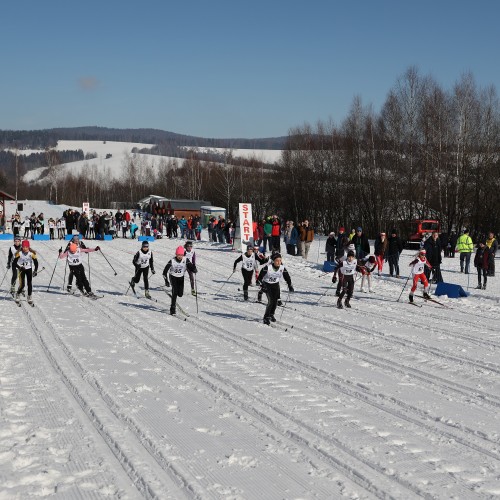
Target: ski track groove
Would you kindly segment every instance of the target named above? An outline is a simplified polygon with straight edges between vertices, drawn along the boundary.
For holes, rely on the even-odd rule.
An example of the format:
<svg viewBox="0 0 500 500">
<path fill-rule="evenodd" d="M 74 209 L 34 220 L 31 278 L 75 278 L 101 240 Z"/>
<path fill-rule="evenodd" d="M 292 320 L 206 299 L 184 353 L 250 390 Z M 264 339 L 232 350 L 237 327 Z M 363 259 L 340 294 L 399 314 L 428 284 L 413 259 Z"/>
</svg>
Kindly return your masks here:
<svg viewBox="0 0 500 500">
<path fill-rule="evenodd" d="M 382 411 L 390 413 L 394 417 L 403 419 L 410 423 L 422 427 L 431 432 L 436 432 L 435 428 L 413 417 L 409 417 L 401 414 L 401 412 L 390 410 L 379 403 L 368 401 L 367 395 L 363 395 L 359 392 L 349 392 L 342 388 L 340 384 L 334 385 L 327 379 L 325 380 L 318 380 L 322 383 L 327 383 L 334 388 L 345 394 L 356 398 L 365 404 L 369 404 Z M 495 460 L 499 460 L 499 456 L 493 452 L 467 440 L 456 434 L 445 429 L 442 433 L 451 439 L 455 440 L 465 447 L 481 453 Z M 226 336 L 220 335 L 220 326 L 212 324 L 211 322 L 191 316 L 188 320 L 198 325 L 205 331 L 207 330 L 207 322 L 211 324 L 212 333 L 227 341 L 227 334 L 231 337 L 231 341 L 235 342 L 237 346 L 246 348 L 248 351 L 248 347 L 241 344 L 241 338 L 237 337 L 236 342 L 231 331 L 225 330 Z M 303 428 L 315 434 L 320 438 L 328 442 L 333 438 L 320 434 L 316 429 L 312 428 L 306 423 L 296 419 L 291 415 L 284 412 L 279 408 L 269 404 L 269 402 L 258 399 L 261 404 L 269 406 L 274 410 Z M 291 361 L 292 365 L 283 363 L 283 359 L 277 358 L 273 360 L 261 350 L 257 349 L 254 353 L 266 359 L 292 370 L 297 368 L 297 360 L 290 358 L 287 359 L 288 363 Z M 224 380 L 217 374 L 211 373 L 211 376 L 215 377 L 222 382 L 232 385 L 239 392 L 244 392 L 248 397 L 256 399 L 256 396 L 248 393 L 243 387 L 236 385 L 229 380 Z M 341 442 L 332 442 L 335 446 L 350 454 L 355 459 L 360 460 L 360 459 L 353 450 L 347 449 Z M 391 403 L 402 407 L 407 411 L 412 411 L 415 409 L 397 400 L 390 401 L 391 398 L 385 398 Z M 199 364 L 187 356 L 184 360 L 191 363 L 198 369 L 200 369 Z M 318 371 L 316 368 L 312 368 L 306 364 L 302 364 L 299 368 L 311 371 Z M 481 436 L 479 437 L 491 444 L 497 444 L 496 443 Z M 152 336 L 147 336 L 156 342 L 160 342 Z M 331 373 L 325 372 L 325 377 L 331 377 Z M 186 356 L 177 352 L 175 353 L 181 356 Z M 373 467 L 377 470 L 377 464 Z M 226 309 L 222 307 L 218 304 L 219 308 Z M 347 382 L 342 379 L 341 383 Z M 279 356 L 279 352 L 274 354 Z M 172 349 L 168 345 L 167 348 Z"/>
</svg>

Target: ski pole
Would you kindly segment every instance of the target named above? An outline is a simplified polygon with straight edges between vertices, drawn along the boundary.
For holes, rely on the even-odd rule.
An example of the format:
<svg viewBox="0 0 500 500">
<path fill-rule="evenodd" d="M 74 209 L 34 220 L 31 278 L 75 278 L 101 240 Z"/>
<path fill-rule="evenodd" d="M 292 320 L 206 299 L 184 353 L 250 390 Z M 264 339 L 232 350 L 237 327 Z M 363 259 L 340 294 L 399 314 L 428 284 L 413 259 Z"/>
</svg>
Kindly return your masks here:
<svg viewBox="0 0 500 500">
<path fill-rule="evenodd" d="M 411 275 L 412 274 L 409 274 L 407 279 L 403 287 L 399 297 L 398 297 L 397 301 L 398 303 L 400 299 L 408 282 Z"/>
<path fill-rule="evenodd" d="M 10 266 L 8 266 L 6 271 L 0 284 L 0 288 L 2 286 L 5 279 L 9 270 L 10 270 Z"/>
<path fill-rule="evenodd" d="M 197 285 L 196 274 L 192 275 L 194 276 L 195 294 L 196 304 L 196 309 L 197 315 L 199 311 L 198 306 L 198 296 Z"/>
<path fill-rule="evenodd" d="M 99 248 L 100 253 L 101 253 L 109 265 L 112 269 L 114 272 L 116 277 L 117 273 L 116 270 L 115 270 L 109 261 L 103 253 L 101 249 Z"/>
<path fill-rule="evenodd" d="M 89 285 L 91 288 L 91 273 L 90 258 L 89 253 L 87 253 L 88 259 L 89 276 Z"/>
<path fill-rule="evenodd" d="M 227 283 L 232 276 L 235 272 L 234 270 L 233 270 L 229 277 L 227 279 L 220 288 L 215 294 L 216 295 L 218 295 L 222 289 Z"/>
<path fill-rule="evenodd" d="M 287 297 L 283 306 L 282 305 L 282 309 L 279 320 L 281 321 L 282 316 L 285 308 L 288 302 L 290 297 L 290 293 L 291 293 L 289 289 L 287 296 Z"/>
<path fill-rule="evenodd" d="M 330 290 L 333 286 L 334 285 L 333 280 L 331 284 L 327 289 L 320 297 L 317 301 L 315 305 L 318 305 L 322 298 L 325 297 Z"/>
<path fill-rule="evenodd" d="M 47 292 L 49 291 L 50 287 L 55 271 L 57 264 L 60 259 L 59 260 L 59 255 L 58 255 L 53 271 L 47 288 Z"/>
<path fill-rule="evenodd" d="M 68 263 L 67 259 L 66 261 L 65 269 L 64 273 L 63 282 L 62 290 L 64 291 L 65 283 L 66 272 Z"/>
<path fill-rule="evenodd" d="M 33 277 L 35 277 L 39 275 L 44 269 L 45 271 L 45 267 L 42 267 L 41 269 L 36 272 L 36 276 Z"/>
</svg>

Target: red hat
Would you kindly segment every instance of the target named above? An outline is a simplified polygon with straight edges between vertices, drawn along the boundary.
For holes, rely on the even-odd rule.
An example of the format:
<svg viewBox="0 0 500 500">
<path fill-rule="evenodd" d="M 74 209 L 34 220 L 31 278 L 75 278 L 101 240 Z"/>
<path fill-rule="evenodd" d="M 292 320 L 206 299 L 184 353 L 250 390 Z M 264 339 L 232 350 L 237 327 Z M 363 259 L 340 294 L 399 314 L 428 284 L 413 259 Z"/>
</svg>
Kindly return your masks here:
<svg viewBox="0 0 500 500">
<path fill-rule="evenodd" d="M 184 256 L 185 254 L 185 248 L 183 246 L 179 246 L 176 248 L 175 255 L 180 255 Z"/>
<path fill-rule="evenodd" d="M 419 254 L 424 255 L 426 255 L 426 251 L 425 249 L 421 249 L 419 252 Z"/>
<path fill-rule="evenodd" d="M 22 243 L 22 247 L 24 248 L 28 248 L 30 247 L 30 243 L 29 240 L 23 240 Z"/>
<path fill-rule="evenodd" d="M 344 227 L 340 227 L 339 230 L 339 232 L 344 232 L 345 230 L 345 228 Z"/>
</svg>

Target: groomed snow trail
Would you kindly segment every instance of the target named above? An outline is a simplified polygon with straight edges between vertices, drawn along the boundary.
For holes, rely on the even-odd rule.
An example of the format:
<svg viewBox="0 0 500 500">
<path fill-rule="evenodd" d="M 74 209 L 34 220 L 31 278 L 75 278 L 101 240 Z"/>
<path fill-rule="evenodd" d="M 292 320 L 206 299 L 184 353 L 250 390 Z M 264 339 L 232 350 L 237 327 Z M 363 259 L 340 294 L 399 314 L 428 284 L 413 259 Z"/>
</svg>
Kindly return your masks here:
<svg viewBox="0 0 500 500">
<path fill-rule="evenodd" d="M 404 279 L 374 276 L 375 294 L 360 294 L 358 281 L 351 310 L 338 310 L 330 275 L 322 277 L 321 264 L 284 256 L 296 293 L 281 292 L 287 307 L 277 309 L 278 322 L 271 328 L 262 324 L 264 306 L 255 302 L 256 288 L 250 289 L 250 301 L 243 301 L 239 268 L 223 287 L 238 254 L 226 245 L 196 242 L 198 302 L 191 296 L 187 274 L 184 297 L 178 300 L 190 316 L 171 317 L 161 272 L 181 240 L 158 240 L 152 244 L 157 274 L 149 279 L 155 303 L 144 298 L 141 283 L 136 289 L 140 298 L 125 294 L 132 272 L 132 256 L 141 246 L 135 241 L 118 239 L 100 245 L 119 276 L 98 252 L 83 261 L 94 291 L 105 296 L 97 301 L 67 294 L 61 289 L 65 274 L 64 261 L 58 262 L 49 292 L 47 287 L 61 242 L 32 242 L 45 269 L 34 281 L 35 307 L 16 306 L 7 291 L 7 278 L 1 290 L 0 441 L 0 498 L 26 498 L 58 494 L 65 498 L 183 498 L 246 499 L 317 498 L 487 498 L 500 496 L 500 334 L 498 330 L 500 286 L 491 277 L 488 290 L 475 292 L 467 299 L 438 299 L 453 309 L 426 302 L 421 309 L 405 304 L 408 289 L 398 303 L 411 253 L 405 252 L 400 262 Z M 468 285 L 456 259 L 443 259 L 444 280 Z M 324 239 L 310 251 L 310 258 L 323 259 Z M 7 259 L 9 242 L 0 242 L 0 259 Z"/>
</svg>

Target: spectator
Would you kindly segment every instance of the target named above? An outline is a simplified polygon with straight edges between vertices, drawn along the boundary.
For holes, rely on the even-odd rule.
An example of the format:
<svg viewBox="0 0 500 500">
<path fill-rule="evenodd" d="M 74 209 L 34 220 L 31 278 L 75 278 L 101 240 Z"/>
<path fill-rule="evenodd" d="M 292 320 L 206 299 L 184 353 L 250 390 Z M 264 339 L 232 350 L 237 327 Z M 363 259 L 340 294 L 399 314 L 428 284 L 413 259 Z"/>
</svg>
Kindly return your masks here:
<svg viewBox="0 0 500 500">
<path fill-rule="evenodd" d="M 348 236 L 345 232 L 345 228 L 344 227 L 340 227 L 338 233 L 338 235 L 336 245 L 336 250 L 335 254 L 336 258 L 340 258 L 343 257 L 347 250 L 347 246 L 349 245 L 350 241 L 350 240 Z"/>
<path fill-rule="evenodd" d="M 280 238 L 281 234 L 281 222 L 277 215 L 273 215 L 271 223 L 272 228 L 271 231 L 271 241 L 272 249 L 276 250 L 281 253 L 281 242 Z"/>
<path fill-rule="evenodd" d="M 397 232 L 394 227 L 391 231 L 391 235 L 388 239 L 387 259 L 389 264 L 389 269 L 391 278 L 396 273 L 396 278 L 400 278 L 399 257 L 403 250 L 403 243 L 401 239 L 397 236 Z"/>
<path fill-rule="evenodd" d="M 438 232 L 434 231 L 431 236 L 431 237 L 427 239 L 424 247 L 426 251 L 426 256 L 428 261 L 432 267 L 432 283 L 438 283 L 443 281 L 441 273 L 440 266 L 442 262 L 442 258 L 441 251 L 442 253 L 441 241 Z M 431 269 L 425 267 L 425 272 L 428 279 L 430 282 Z"/>
<path fill-rule="evenodd" d="M 314 238 L 314 232 L 313 228 L 309 225 L 309 221 L 305 220 L 299 227 L 299 244 L 301 251 L 301 256 L 306 260 L 307 260 L 310 247 Z"/>
<path fill-rule="evenodd" d="M 380 276 L 383 269 L 383 265 L 385 260 L 387 259 L 387 255 L 388 243 L 385 232 L 381 232 L 374 242 L 374 254 L 376 258 L 376 261 L 378 269 L 378 276 Z"/>
<path fill-rule="evenodd" d="M 351 243 L 354 244 L 355 248 L 356 255 L 356 259 L 362 259 L 366 256 L 370 254 L 370 247 L 368 239 L 363 232 L 361 227 L 357 227 L 355 235 L 351 239 Z"/>
<path fill-rule="evenodd" d="M 272 249 L 272 245 L 271 236 L 272 230 L 271 217 L 266 218 L 268 219 L 262 221 L 263 223 L 263 229 L 264 233 L 263 240 L 264 251 L 268 250 L 271 251 Z"/>
<path fill-rule="evenodd" d="M 470 264 L 471 256 L 474 246 L 471 238 L 469 235 L 469 230 L 465 228 L 463 234 L 458 238 L 457 242 L 456 249 L 460 254 L 460 267 L 462 274 L 465 270 L 465 274 L 469 274 L 469 268 Z"/>
<path fill-rule="evenodd" d="M 327 256 L 327 261 L 332 262 L 335 260 L 337 248 L 337 240 L 334 232 L 330 232 L 326 241 L 325 247 L 325 251 Z"/>
<path fill-rule="evenodd" d="M 488 276 L 493 277 L 495 276 L 495 256 L 498 249 L 498 241 L 495 237 L 493 232 L 490 232 L 486 241 L 486 245 L 489 259 L 488 264 Z"/>
<path fill-rule="evenodd" d="M 298 232 L 294 225 L 294 221 L 287 221 L 285 231 L 284 239 L 286 246 L 287 250 L 287 254 L 294 256 L 296 255 L 296 247 L 298 240 Z"/>
</svg>

